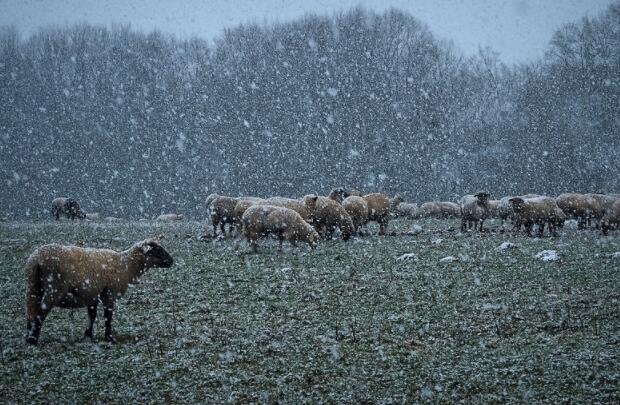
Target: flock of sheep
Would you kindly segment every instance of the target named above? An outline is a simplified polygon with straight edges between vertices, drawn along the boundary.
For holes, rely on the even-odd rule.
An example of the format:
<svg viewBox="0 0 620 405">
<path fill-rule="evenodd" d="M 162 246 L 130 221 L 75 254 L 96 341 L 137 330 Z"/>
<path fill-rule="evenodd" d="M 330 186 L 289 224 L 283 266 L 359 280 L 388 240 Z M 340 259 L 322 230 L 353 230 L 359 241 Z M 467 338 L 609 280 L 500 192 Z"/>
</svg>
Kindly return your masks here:
<svg viewBox="0 0 620 405">
<path fill-rule="evenodd" d="M 579 228 L 596 227 L 606 233 L 620 224 L 620 194 L 588 194 L 566 193 L 555 198 L 533 194 L 492 200 L 486 191 L 462 197 L 459 204 L 448 202 L 428 202 L 421 205 L 406 203 L 398 196 L 392 198 L 380 193 L 361 195 L 358 191 L 335 188 L 327 196 L 307 195 L 300 199 L 277 197 L 268 198 L 210 195 L 206 200 L 215 237 L 219 228 L 222 235 L 226 234 L 224 225 L 229 224 L 229 234 L 235 230 L 248 240 L 252 250 L 256 252 L 258 239 L 271 235 L 277 237 L 281 247 L 284 239 L 294 245 L 299 241 L 307 243 L 314 249 L 321 238 L 331 238 L 337 229 L 344 240 L 361 233 L 364 226 L 371 221 L 379 223 L 379 235 L 385 235 L 391 215 L 412 218 L 430 217 L 461 218 L 461 231 L 483 230 L 483 222 L 488 218 L 511 220 L 517 232 L 524 228 L 529 236 L 534 225 L 538 225 L 538 234 L 542 235 L 546 225 L 550 234 L 555 235 L 566 219 L 577 219 Z M 31 254 L 26 263 L 27 285 L 26 295 L 27 343 L 37 344 L 43 322 L 53 307 L 72 308 L 84 307 L 88 308 L 89 324 L 83 335 L 92 339 L 98 303 L 103 303 L 105 320 L 105 340 L 114 342 L 111 324 L 115 300 L 125 293 L 129 284 L 134 283 L 148 268 L 173 266 L 173 258 L 156 240 L 146 239 L 121 252 L 105 249 L 94 249 L 52 244 L 40 247 Z M 52 203 L 51 213 L 57 220 L 62 214 L 71 219 L 89 219 L 74 198 L 55 198 Z M 181 214 L 164 214 L 156 219 L 165 221 L 184 219 Z"/>
</svg>

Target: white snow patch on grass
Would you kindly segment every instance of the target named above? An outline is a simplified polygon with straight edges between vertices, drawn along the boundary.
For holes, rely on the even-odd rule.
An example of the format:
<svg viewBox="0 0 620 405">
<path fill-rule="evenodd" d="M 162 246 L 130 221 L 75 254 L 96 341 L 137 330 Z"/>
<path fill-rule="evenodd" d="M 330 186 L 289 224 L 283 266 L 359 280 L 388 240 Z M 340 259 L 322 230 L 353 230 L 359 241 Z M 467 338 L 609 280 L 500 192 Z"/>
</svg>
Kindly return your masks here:
<svg viewBox="0 0 620 405">
<path fill-rule="evenodd" d="M 517 245 L 513 243 L 505 241 L 496 248 L 495 250 L 500 251 L 504 251 L 510 249 L 515 248 Z"/>
<path fill-rule="evenodd" d="M 454 262 L 459 260 L 455 257 L 453 256 L 447 256 L 439 260 L 440 263 L 449 263 Z"/>
<path fill-rule="evenodd" d="M 543 250 L 535 255 L 536 258 L 542 261 L 548 262 L 551 261 L 555 261 L 559 259 L 559 256 L 556 250 Z"/>
<path fill-rule="evenodd" d="M 405 253 L 397 258 L 396 260 L 401 261 L 406 261 L 410 260 L 417 261 L 417 257 L 415 253 Z"/>
</svg>

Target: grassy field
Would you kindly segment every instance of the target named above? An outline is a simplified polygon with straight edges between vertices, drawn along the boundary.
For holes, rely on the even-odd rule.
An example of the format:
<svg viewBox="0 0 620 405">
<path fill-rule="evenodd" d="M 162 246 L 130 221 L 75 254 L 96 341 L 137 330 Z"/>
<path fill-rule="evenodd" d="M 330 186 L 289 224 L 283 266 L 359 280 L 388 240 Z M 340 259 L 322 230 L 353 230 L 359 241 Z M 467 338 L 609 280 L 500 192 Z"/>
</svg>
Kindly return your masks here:
<svg viewBox="0 0 620 405">
<path fill-rule="evenodd" d="M 459 225 L 454 221 L 415 222 L 423 228 L 414 235 L 401 235 L 412 223 L 403 220 L 392 225 L 398 236 L 369 236 L 347 242 L 327 241 L 311 252 L 306 245 L 278 252 L 276 242 L 263 240 L 256 255 L 247 253 L 246 245 L 232 240 L 201 240 L 205 224 L 194 222 L 159 224 L 153 222 L 103 223 L 1 222 L 0 229 L 0 402 L 125 402 L 129 399 L 153 402 L 287 402 L 377 403 L 410 402 L 620 402 L 620 252 L 620 235 L 616 232 L 605 238 L 593 231 L 564 230 L 559 238 L 530 238 L 494 232 L 482 235 L 462 235 L 451 229 Z M 96 325 L 97 344 L 81 339 L 87 322 L 86 310 L 53 310 L 43 327 L 40 344 L 29 348 L 24 342 L 24 262 L 35 246 L 55 242 L 124 249 L 137 240 L 163 234 L 163 243 L 176 260 L 171 269 L 153 269 L 118 302 L 114 323 L 118 344 L 104 343 L 102 312 Z M 544 250 L 556 250 L 560 259 L 546 262 L 534 256 Z M 505 241 L 516 245 L 504 250 L 498 248 Z"/>
</svg>

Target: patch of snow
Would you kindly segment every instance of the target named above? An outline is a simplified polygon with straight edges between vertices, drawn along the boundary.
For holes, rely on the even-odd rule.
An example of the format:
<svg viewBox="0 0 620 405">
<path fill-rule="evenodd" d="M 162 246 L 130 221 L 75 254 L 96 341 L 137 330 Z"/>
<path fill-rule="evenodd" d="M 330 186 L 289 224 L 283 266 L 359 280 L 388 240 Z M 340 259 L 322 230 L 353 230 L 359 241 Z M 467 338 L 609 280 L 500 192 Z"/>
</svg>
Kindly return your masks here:
<svg viewBox="0 0 620 405">
<path fill-rule="evenodd" d="M 559 256 L 556 250 L 543 250 L 534 256 L 538 259 L 546 262 L 551 261 L 555 261 L 559 259 Z"/>
<path fill-rule="evenodd" d="M 410 228 L 407 232 L 408 235 L 416 235 L 422 232 L 423 228 L 419 225 L 415 224 L 410 227 Z"/>
<path fill-rule="evenodd" d="M 570 220 L 565 221 L 564 227 L 568 229 L 577 229 L 578 227 L 578 221 L 574 219 L 570 219 Z"/>
<path fill-rule="evenodd" d="M 618 252 L 615 252 L 611 254 L 610 253 L 610 257 L 617 259 L 620 259 L 620 251 L 616 251 Z"/>
<path fill-rule="evenodd" d="M 503 304 L 485 303 L 481 305 L 480 306 L 480 310 L 505 310 L 507 307 Z"/>
<path fill-rule="evenodd" d="M 496 248 L 495 250 L 499 251 L 503 251 L 508 249 L 515 248 L 517 245 L 513 243 L 509 242 L 503 242 L 502 244 L 497 247 Z"/>
<path fill-rule="evenodd" d="M 435 238 L 437 239 L 433 239 L 432 238 L 431 243 L 437 245 L 442 243 L 443 241 L 443 239 L 439 238 Z"/>
<path fill-rule="evenodd" d="M 396 260 L 400 261 L 404 261 L 409 260 L 417 261 L 417 257 L 415 253 L 405 253 L 397 258 Z"/>
<path fill-rule="evenodd" d="M 453 256 L 447 256 L 439 260 L 440 263 L 449 263 L 454 262 L 459 260 L 455 257 Z"/>
</svg>

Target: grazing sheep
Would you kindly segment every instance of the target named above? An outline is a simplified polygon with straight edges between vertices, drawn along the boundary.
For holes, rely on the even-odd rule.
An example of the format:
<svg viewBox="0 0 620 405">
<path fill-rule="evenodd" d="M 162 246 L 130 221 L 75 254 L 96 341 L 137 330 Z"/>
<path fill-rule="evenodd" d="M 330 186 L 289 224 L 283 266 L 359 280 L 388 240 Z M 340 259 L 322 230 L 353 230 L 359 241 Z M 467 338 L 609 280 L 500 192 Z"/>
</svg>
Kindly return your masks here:
<svg viewBox="0 0 620 405">
<path fill-rule="evenodd" d="M 603 234 L 606 235 L 610 229 L 618 229 L 620 225 L 620 199 L 619 197 L 606 212 L 601 221 L 601 229 Z"/>
<path fill-rule="evenodd" d="M 206 197 L 205 204 L 208 209 L 210 207 L 212 202 L 220 195 L 213 193 Z"/>
<path fill-rule="evenodd" d="M 85 213 L 85 219 L 91 221 L 98 221 L 100 218 L 100 214 L 98 213 Z"/>
<path fill-rule="evenodd" d="M 390 205 L 390 209 L 391 211 L 395 211 L 400 204 L 404 201 L 402 197 L 398 194 L 393 197 L 389 199 Z"/>
<path fill-rule="evenodd" d="M 379 225 L 379 235 L 385 235 L 389 221 L 390 213 L 390 199 L 386 195 L 379 193 L 373 193 L 362 196 L 366 202 L 368 207 L 368 221 L 376 221 Z"/>
<path fill-rule="evenodd" d="M 265 204 L 266 200 L 259 198 L 247 198 L 243 199 L 240 199 L 234 208 L 233 213 L 233 223 L 235 228 L 241 231 L 242 224 L 241 220 L 242 216 L 247 209 L 251 206 L 258 204 Z"/>
<path fill-rule="evenodd" d="M 573 218 L 577 220 L 579 229 L 583 229 L 591 225 L 592 220 L 600 220 L 604 214 L 601 204 L 597 199 L 591 196 L 577 193 L 565 193 L 560 195 L 556 199 L 557 205 L 561 208 L 568 218 Z"/>
<path fill-rule="evenodd" d="M 60 197 L 53 199 L 51 210 L 52 216 L 59 221 L 60 215 L 64 214 L 68 218 L 72 220 L 76 218 L 80 219 L 84 219 L 87 215 L 81 210 L 79 202 L 73 198 Z"/>
<path fill-rule="evenodd" d="M 159 215 L 156 219 L 158 221 L 164 221 L 168 222 L 173 221 L 180 221 L 184 219 L 184 215 L 183 214 L 169 213 L 167 214 L 163 214 Z"/>
<path fill-rule="evenodd" d="M 474 231 L 477 227 L 478 223 L 480 224 L 479 231 L 483 232 L 483 222 L 489 215 L 489 209 L 488 205 L 489 197 L 489 193 L 485 192 L 480 192 L 474 195 L 466 195 L 461 198 L 461 216 L 462 220 L 461 227 L 461 231 L 464 232 L 468 229 L 468 225 L 473 225 Z"/>
<path fill-rule="evenodd" d="M 460 207 L 457 203 L 450 202 L 432 201 L 434 202 L 427 202 L 422 204 L 418 210 L 417 217 L 424 218 L 424 217 L 443 218 L 457 218 L 461 216 Z"/>
<path fill-rule="evenodd" d="M 313 194 L 305 195 L 301 200 L 281 197 L 272 197 L 267 199 L 263 202 L 260 202 L 260 204 L 279 206 L 291 209 L 297 212 L 307 222 L 312 223 L 318 197 Z"/>
<path fill-rule="evenodd" d="M 28 259 L 25 268 L 27 279 L 26 306 L 27 326 L 26 343 L 37 344 L 42 324 L 52 307 L 73 308 L 88 307 L 89 325 L 84 335 L 93 339 L 93 325 L 97 315 L 96 311 L 99 300 L 104 304 L 105 326 L 105 339 L 110 342 L 114 342 L 111 324 L 115 300 L 126 292 L 128 284 L 134 283 L 148 269 L 154 267 L 171 267 L 174 260 L 156 240 L 144 240 L 121 252 L 105 249 L 93 249 L 51 244 L 40 247 L 33 252 Z"/>
<path fill-rule="evenodd" d="M 254 197 L 240 197 L 218 196 L 210 200 L 209 211 L 213 228 L 214 236 L 217 236 L 217 227 L 220 227 L 222 235 L 225 236 L 225 224 L 229 224 L 229 233 L 232 234 L 234 227 L 239 224 L 239 220 L 235 216 L 235 206 L 241 201 L 261 201 L 262 199 Z"/>
<path fill-rule="evenodd" d="M 393 212 L 394 216 L 398 217 L 402 217 L 406 218 L 413 219 L 418 217 L 418 205 L 414 203 L 409 203 L 401 202 L 396 208 Z"/>
<path fill-rule="evenodd" d="M 327 197 L 318 197 L 314 217 L 313 225 L 320 235 L 327 238 L 331 238 L 335 229 L 339 227 L 343 240 L 347 240 L 354 234 L 354 226 L 351 218 L 344 208 L 337 202 Z"/>
<path fill-rule="evenodd" d="M 354 227 L 354 231 L 356 234 L 360 232 L 360 228 L 365 225 L 368 221 L 369 215 L 369 211 L 368 206 L 366 202 L 362 197 L 356 196 L 349 196 L 342 201 L 342 206 L 349 215 L 352 221 Z"/>
<path fill-rule="evenodd" d="M 499 206 L 500 200 L 488 200 L 488 217 L 491 218 L 499 218 Z"/>
<path fill-rule="evenodd" d="M 544 232 L 544 227 L 547 223 L 550 232 L 553 236 L 557 236 L 557 227 L 563 224 L 566 217 L 563 211 L 557 205 L 553 198 L 544 196 L 530 198 L 514 197 L 509 200 L 511 204 L 513 211 L 515 226 L 515 230 L 519 230 L 522 225 L 524 226 L 528 236 L 531 236 L 531 231 L 534 224 L 538 224 L 538 235 L 542 236 Z"/>
<path fill-rule="evenodd" d="M 313 250 L 318 242 L 319 236 L 315 229 L 309 224 L 294 210 L 283 207 L 262 204 L 250 206 L 242 215 L 242 235 L 248 239 L 251 248 L 253 252 L 257 252 L 257 239 L 271 234 L 277 236 L 279 240 L 279 247 L 281 250 L 283 240 L 287 240 L 295 247 L 297 241 L 307 242 Z"/>
</svg>

